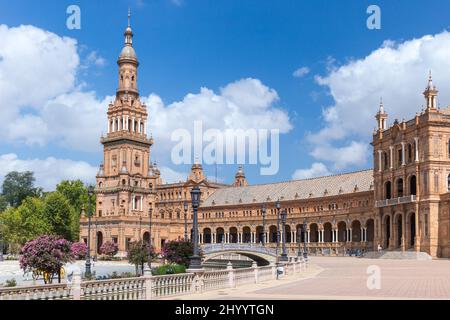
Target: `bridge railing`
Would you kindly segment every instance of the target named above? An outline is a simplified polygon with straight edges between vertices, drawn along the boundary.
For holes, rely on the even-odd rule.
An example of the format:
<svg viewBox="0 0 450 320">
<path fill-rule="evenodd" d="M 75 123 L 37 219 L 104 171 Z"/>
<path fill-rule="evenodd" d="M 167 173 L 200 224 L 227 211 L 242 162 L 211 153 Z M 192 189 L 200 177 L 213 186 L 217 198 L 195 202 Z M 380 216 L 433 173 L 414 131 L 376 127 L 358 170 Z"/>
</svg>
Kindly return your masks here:
<svg viewBox="0 0 450 320">
<path fill-rule="evenodd" d="M 276 256 L 276 250 L 272 248 L 259 244 L 245 243 L 241 244 L 235 243 L 222 243 L 220 244 L 206 244 L 201 246 L 202 251 L 206 254 L 217 252 L 226 251 L 249 251 L 266 254 L 273 256 Z"/>
<path fill-rule="evenodd" d="M 229 264 L 226 270 L 210 271 L 172 275 L 154 276 L 147 274 L 142 277 L 82 282 L 80 271 L 74 272 L 71 283 L 27 287 L 5 288 L 0 288 L 0 300 L 58 300 L 62 299 L 81 300 L 147 300 L 166 299 L 177 296 L 227 288 L 231 288 L 273 280 L 277 278 L 277 267 L 275 263 L 268 266 L 258 267 L 255 262 L 251 268 L 235 269 Z M 307 262 L 299 260 L 281 264 L 278 267 L 283 267 L 284 272 L 283 276 L 291 276 L 301 272 L 306 268 Z"/>
</svg>

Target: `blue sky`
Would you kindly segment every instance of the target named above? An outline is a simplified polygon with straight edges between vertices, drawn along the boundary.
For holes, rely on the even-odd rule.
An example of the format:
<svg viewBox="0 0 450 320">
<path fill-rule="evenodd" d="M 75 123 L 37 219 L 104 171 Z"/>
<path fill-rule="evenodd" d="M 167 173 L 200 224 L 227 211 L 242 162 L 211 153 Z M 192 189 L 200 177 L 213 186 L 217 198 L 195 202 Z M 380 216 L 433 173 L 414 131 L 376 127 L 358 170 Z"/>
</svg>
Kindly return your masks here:
<svg viewBox="0 0 450 320">
<path fill-rule="evenodd" d="M 114 94 L 117 84 L 117 57 L 123 45 L 123 32 L 126 25 L 128 6 L 132 11 L 132 25 L 135 36 L 135 46 L 140 62 L 139 84 L 141 95 L 148 98 L 150 117 L 152 111 L 168 112 L 173 103 L 180 102 L 188 115 L 191 111 L 185 97 L 190 93 L 202 97 L 201 88 L 207 88 L 220 97 L 222 89 L 235 82 L 241 91 L 251 85 L 276 93 L 278 98 L 264 100 L 255 119 L 271 121 L 274 110 L 282 111 L 288 118 L 273 122 L 285 129 L 291 127 L 280 139 L 280 172 L 274 176 L 260 176 L 258 166 L 245 166 L 250 183 L 278 181 L 370 168 L 372 164 L 372 151 L 369 145 L 379 98 L 383 95 L 387 111 L 398 118 L 409 117 L 420 110 L 422 89 L 426 84 L 428 69 L 432 69 L 437 86 L 441 89 L 440 101 L 446 105 L 450 103 L 450 95 L 445 92 L 445 82 L 450 76 L 445 74 L 448 49 L 448 36 L 446 31 L 450 24 L 450 3 L 446 1 L 365 1 L 361 0 L 333 1 L 246 1 L 142 0 L 94 1 L 0 1 L 0 25 L 4 25 L 3 34 L 13 35 L 14 28 L 25 25 L 54 33 L 57 45 L 46 46 L 45 50 L 61 50 L 52 63 L 54 76 L 44 72 L 35 85 L 28 74 L 15 79 L 15 88 L 22 96 L 35 89 L 43 96 L 18 103 L 11 112 L 11 97 L 0 97 L 0 110 L 7 115 L 12 128 L 5 129 L 0 146 L 1 176 L 9 169 L 33 169 L 38 171 L 38 181 L 48 188 L 60 178 L 88 178 L 102 160 L 102 150 L 98 135 L 90 138 L 81 134 L 77 142 L 76 129 L 83 133 L 101 132 L 105 125 L 106 97 Z M 162 125 L 156 128 L 154 158 L 173 180 L 188 171 L 188 166 L 175 166 L 171 164 L 165 142 L 170 130 Z M 9 37 L 10 45 L 0 44 L 0 92 L 8 88 L 7 50 L 30 50 L 26 45 Z M 61 121 L 61 129 L 51 114 L 76 119 L 71 113 L 50 111 L 49 101 L 72 106 L 69 112 L 76 112 L 77 105 L 87 118 L 78 123 Z M 71 3 L 81 7 L 81 30 L 67 30 L 66 25 L 66 9 Z M 381 9 L 381 30 L 370 30 L 366 28 L 367 6 L 377 4 Z M 238 165 L 218 167 L 219 179 L 231 183 Z M 45 86 L 46 77 L 58 77 L 59 71 L 73 73 L 73 79 Z M 35 65 L 43 64 L 38 53 L 22 63 L 33 75 Z M 211 109 L 205 120 L 215 124 L 220 110 Z M 300 68 L 309 71 L 300 78 L 292 74 Z M 64 37 L 75 39 L 75 44 L 57 42 Z M 214 176 L 214 167 L 206 166 L 207 175 Z M 24 135 L 10 133 L 23 128 Z M 73 133 L 64 137 L 66 128 Z M 45 178 L 47 174 L 54 174 L 54 179 Z M 28 30 L 17 30 L 24 34 L 33 32 Z M 245 108 L 245 100 L 236 104 Z M 73 102 L 75 93 L 81 101 Z M 249 84 L 245 79 L 258 80 Z M 61 169 L 54 171 L 51 164 Z"/>
</svg>

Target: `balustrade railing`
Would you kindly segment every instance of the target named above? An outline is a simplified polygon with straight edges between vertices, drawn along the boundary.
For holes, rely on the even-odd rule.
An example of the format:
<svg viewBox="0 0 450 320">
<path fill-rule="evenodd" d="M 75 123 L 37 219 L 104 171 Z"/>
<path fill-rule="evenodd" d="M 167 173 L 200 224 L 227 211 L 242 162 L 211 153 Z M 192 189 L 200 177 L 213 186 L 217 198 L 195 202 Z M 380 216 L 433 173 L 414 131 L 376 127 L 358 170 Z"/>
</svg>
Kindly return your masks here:
<svg viewBox="0 0 450 320">
<path fill-rule="evenodd" d="M 203 290 L 206 291 L 210 290 L 221 289 L 229 287 L 229 271 L 224 270 L 222 271 L 209 271 L 204 273 L 203 276 Z"/>
<path fill-rule="evenodd" d="M 251 268 L 233 269 L 230 263 L 226 270 L 208 271 L 204 272 L 159 276 L 145 275 L 142 277 L 104 280 L 88 281 L 82 282 L 79 269 L 72 276 L 72 282 L 65 284 L 61 284 L 8 288 L 0 288 L 0 300 L 102 300 L 148 300 L 169 298 L 175 296 L 234 287 L 262 282 L 276 279 L 277 268 L 275 264 L 258 268 L 255 263 Z M 306 262 L 292 258 L 291 262 L 278 264 L 284 267 L 285 275 L 292 275 L 301 271 L 306 267 Z"/>
<path fill-rule="evenodd" d="M 124 279 L 103 280 L 97 281 L 89 281 L 81 283 L 81 299 L 84 300 L 145 300 L 145 295 L 144 278 L 126 278 Z"/>
<path fill-rule="evenodd" d="M 190 274 L 169 275 L 152 277 L 152 298 L 156 299 L 161 298 L 168 297 L 176 295 L 184 294 L 193 292 L 194 288 L 194 280 L 195 274 Z"/>
<path fill-rule="evenodd" d="M 0 300 L 67 300 L 71 299 L 71 295 L 70 288 L 65 284 L 49 284 L 51 285 L 32 286 L 24 287 L 4 288 L 0 288 Z"/>
</svg>

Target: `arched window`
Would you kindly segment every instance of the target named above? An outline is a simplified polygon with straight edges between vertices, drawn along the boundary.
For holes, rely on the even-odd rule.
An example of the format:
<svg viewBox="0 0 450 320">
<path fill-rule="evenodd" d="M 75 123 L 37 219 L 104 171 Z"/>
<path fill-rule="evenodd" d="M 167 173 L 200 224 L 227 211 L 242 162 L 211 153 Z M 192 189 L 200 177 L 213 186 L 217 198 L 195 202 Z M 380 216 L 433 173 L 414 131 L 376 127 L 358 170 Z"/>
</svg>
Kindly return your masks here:
<svg viewBox="0 0 450 320">
<path fill-rule="evenodd" d="M 103 183 L 101 182 L 99 182 L 99 188 L 102 188 L 103 187 Z"/>
<path fill-rule="evenodd" d="M 122 181 L 122 185 L 126 185 L 126 180 L 124 178 Z"/>
<path fill-rule="evenodd" d="M 414 175 L 410 177 L 410 194 L 412 195 L 416 195 L 417 193 L 416 180 L 416 176 Z"/>
<path fill-rule="evenodd" d="M 408 144 L 408 163 L 411 163 L 413 159 L 412 156 L 412 145 L 410 144 Z"/>
<path fill-rule="evenodd" d="M 384 154 L 384 170 L 387 170 L 389 168 L 388 159 L 388 155 L 385 151 Z"/>
<path fill-rule="evenodd" d="M 397 197 L 403 197 L 403 179 L 399 178 L 401 179 L 398 179 L 396 184 L 397 190 Z"/>
<path fill-rule="evenodd" d="M 391 199 L 391 183 L 389 180 L 387 183 L 386 181 L 385 188 L 385 195 L 386 199 Z"/>
<path fill-rule="evenodd" d="M 448 185 L 448 189 L 450 192 L 450 175 L 449 173 L 447 181 Z"/>
</svg>

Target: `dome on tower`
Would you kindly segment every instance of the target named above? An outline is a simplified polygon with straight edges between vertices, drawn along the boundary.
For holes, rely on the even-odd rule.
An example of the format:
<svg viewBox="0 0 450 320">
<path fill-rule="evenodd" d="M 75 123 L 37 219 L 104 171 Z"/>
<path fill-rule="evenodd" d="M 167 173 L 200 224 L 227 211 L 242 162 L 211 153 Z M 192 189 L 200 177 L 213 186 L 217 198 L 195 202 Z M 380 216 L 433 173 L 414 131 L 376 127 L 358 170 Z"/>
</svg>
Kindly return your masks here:
<svg viewBox="0 0 450 320">
<path fill-rule="evenodd" d="M 133 47 L 131 46 L 125 46 L 122 50 L 120 55 L 119 58 L 120 59 L 124 58 L 133 59 L 137 59 L 136 53 Z"/>
</svg>

